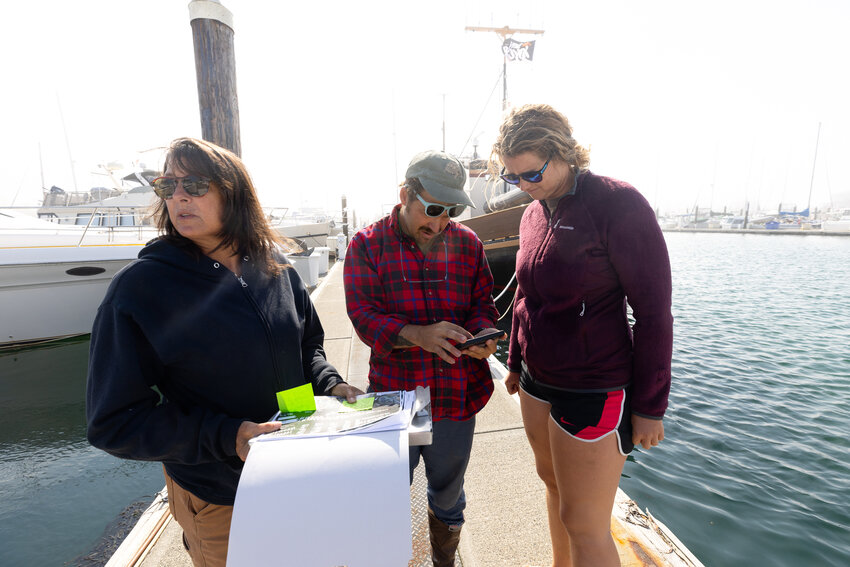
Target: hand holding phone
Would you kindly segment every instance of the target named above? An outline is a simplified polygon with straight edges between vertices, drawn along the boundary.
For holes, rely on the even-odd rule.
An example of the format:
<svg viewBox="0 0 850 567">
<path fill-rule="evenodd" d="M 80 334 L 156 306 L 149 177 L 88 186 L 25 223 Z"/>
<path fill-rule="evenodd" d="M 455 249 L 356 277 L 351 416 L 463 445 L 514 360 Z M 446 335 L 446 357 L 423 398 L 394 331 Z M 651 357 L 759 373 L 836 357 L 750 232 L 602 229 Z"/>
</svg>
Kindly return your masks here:
<svg viewBox="0 0 850 567">
<path fill-rule="evenodd" d="M 459 344 L 455 345 L 458 350 L 465 350 L 472 346 L 481 345 L 487 342 L 488 340 L 501 338 L 505 334 L 504 331 L 493 331 L 471 339 Z"/>
</svg>

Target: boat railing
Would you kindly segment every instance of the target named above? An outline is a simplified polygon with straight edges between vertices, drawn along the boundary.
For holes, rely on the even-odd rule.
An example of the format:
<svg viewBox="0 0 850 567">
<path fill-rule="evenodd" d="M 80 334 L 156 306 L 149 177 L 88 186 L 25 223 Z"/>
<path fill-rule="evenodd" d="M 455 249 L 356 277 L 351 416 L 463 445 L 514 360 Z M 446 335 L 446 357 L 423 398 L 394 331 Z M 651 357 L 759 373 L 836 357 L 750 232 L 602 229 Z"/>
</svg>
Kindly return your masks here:
<svg viewBox="0 0 850 567">
<path fill-rule="evenodd" d="M 88 206 L 77 207 L 71 206 L 64 209 L 61 216 L 53 211 L 49 214 L 37 213 L 37 207 L 3 207 L 3 210 L 9 210 L 14 216 L 16 222 L 2 226 L 2 233 L 8 235 L 15 233 L 19 235 L 28 234 L 36 238 L 42 239 L 52 236 L 61 237 L 66 243 L 74 242 L 75 246 L 94 244 L 116 244 L 143 243 L 157 236 L 157 228 L 150 223 L 149 206 L 94 207 Z"/>
<path fill-rule="evenodd" d="M 95 225 L 95 230 L 103 230 L 106 234 L 108 243 L 115 243 L 119 241 L 118 237 L 122 234 L 134 236 L 136 240 L 143 240 L 145 230 L 151 231 L 152 227 L 139 224 L 140 225 Z M 97 215 L 99 208 L 95 208 L 90 216 L 77 244 L 78 247 L 82 245 L 88 234 Z M 122 229 L 130 229 L 128 230 L 120 230 Z"/>
<path fill-rule="evenodd" d="M 334 220 L 328 215 L 320 214 L 302 214 L 296 211 L 290 212 L 289 207 L 269 207 L 264 209 L 266 217 L 272 226 L 295 226 L 322 223 L 329 223 L 330 227 L 335 224 Z"/>
</svg>

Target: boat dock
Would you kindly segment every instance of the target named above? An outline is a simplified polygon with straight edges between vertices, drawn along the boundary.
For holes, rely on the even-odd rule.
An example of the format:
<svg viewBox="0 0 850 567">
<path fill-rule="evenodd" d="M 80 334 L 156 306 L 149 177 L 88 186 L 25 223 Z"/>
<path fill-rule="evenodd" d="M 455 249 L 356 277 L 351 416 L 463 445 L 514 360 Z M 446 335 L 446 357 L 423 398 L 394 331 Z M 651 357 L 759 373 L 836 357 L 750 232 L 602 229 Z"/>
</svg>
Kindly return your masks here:
<svg viewBox="0 0 850 567">
<path fill-rule="evenodd" d="M 477 418 L 473 447 L 465 484 L 468 505 L 456 563 L 463 567 L 543 567 L 552 563 L 543 483 L 536 474 L 532 451 L 525 437 L 517 398 L 508 394 L 502 382 L 506 369 L 491 356 L 495 387 L 493 397 Z M 612 516 L 612 534 L 617 544 L 623 566 L 698 567 L 702 565 L 665 526 L 641 510 L 620 490 Z M 345 308 L 341 262 L 336 262 L 311 294 L 325 330 L 325 348 L 328 359 L 348 382 L 365 390 L 368 376 L 369 350 L 355 334 Z M 181 542 L 182 530 L 172 519 L 164 498 L 158 497 L 109 561 L 108 567 L 191 567 L 191 561 Z M 413 557 L 408 567 L 431 566 L 424 469 L 420 462 L 411 490 Z"/>
</svg>

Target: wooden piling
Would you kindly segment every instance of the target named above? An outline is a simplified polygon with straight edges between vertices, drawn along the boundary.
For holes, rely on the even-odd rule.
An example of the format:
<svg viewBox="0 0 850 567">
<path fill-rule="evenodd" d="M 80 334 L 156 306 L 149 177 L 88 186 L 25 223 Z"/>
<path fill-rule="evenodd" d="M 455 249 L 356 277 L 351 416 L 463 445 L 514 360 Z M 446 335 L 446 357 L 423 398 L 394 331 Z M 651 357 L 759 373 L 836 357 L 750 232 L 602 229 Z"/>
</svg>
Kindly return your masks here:
<svg viewBox="0 0 850 567">
<path fill-rule="evenodd" d="M 195 60 L 200 112 L 203 139 L 214 143 L 241 155 L 241 150 L 234 42 L 233 20 L 231 12 L 216 0 L 194 0 L 189 3 L 190 23 L 193 33 Z"/>
</svg>

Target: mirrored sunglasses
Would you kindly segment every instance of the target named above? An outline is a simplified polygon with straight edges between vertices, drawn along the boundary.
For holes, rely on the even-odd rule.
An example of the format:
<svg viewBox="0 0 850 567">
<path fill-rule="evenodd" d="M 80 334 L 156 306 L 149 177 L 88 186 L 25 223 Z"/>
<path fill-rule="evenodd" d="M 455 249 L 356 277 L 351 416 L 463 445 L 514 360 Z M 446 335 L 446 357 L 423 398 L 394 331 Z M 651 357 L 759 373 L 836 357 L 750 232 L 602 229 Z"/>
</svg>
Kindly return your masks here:
<svg viewBox="0 0 850 567">
<path fill-rule="evenodd" d="M 444 205 L 425 201 L 417 192 L 416 197 L 424 206 L 426 215 L 430 217 L 439 217 L 446 212 L 448 212 L 449 217 L 457 217 L 465 210 L 466 206 L 461 204 L 455 205 Z"/>
<path fill-rule="evenodd" d="M 207 178 L 195 176 L 175 177 L 164 176 L 154 179 L 151 183 L 157 196 L 164 200 L 171 199 L 179 183 L 182 182 L 183 189 L 192 197 L 199 197 L 205 195 L 209 190 L 211 180 Z"/>
<path fill-rule="evenodd" d="M 506 182 L 513 185 L 518 185 L 521 179 L 533 183 L 539 183 L 542 179 L 542 174 L 546 169 L 551 158 L 547 159 L 541 170 L 523 172 L 519 174 L 504 174 L 505 168 L 503 167 L 499 177 Z"/>
</svg>

